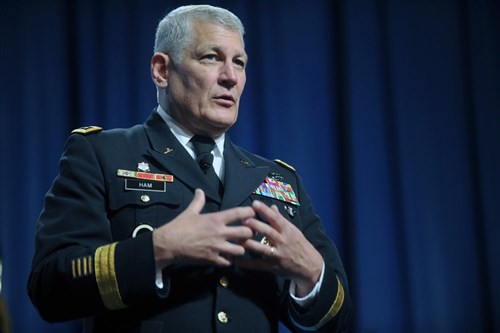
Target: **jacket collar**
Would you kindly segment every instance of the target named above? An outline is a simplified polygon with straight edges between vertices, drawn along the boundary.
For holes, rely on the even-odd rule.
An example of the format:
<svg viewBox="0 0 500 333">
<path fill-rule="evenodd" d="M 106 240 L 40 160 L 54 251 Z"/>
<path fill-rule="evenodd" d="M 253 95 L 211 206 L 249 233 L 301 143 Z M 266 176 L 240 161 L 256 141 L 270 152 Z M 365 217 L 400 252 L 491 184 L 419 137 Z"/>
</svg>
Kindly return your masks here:
<svg viewBox="0 0 500 333">
<path fill-rule="evenodd" d="M 248 155 L 235 145 L 233 144 L 228 135 L 226 135 L 224 147 L 225 178 L 224 185 L 224 194 L 222 202 L 216 190 L 211 187 L 202 171 L 184 148 L 171 132 L 170 129 L 157 112 L 153 112 L 149 119 L 145 122 L 144 127 L 152 148 L 147 150 L 148 154 L 166 171 L 174 175 L 174 181 L 180 181 L 193 190 L 197 188 L 203 189 L 206 196 L 221 205 L 221 210 L 237 206 L 243 202 L 264 180 L 270 170 L 269 166 L 256 165 Z"/>
</svg>

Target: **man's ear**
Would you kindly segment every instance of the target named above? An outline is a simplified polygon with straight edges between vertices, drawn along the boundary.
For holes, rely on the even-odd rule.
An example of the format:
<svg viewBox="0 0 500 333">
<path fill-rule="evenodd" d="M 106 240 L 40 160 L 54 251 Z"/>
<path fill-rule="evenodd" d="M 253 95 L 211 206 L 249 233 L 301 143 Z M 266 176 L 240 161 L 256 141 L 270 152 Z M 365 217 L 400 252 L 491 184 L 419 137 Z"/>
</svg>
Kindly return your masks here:
<svg viewBox="0 0 500 333">
<path fill-rule="evenodd" d="M 155 84 L 158 88 L 162 89 L 166 88 L 168 84 L 169 68 L 170 59 L 168 55 L 160 52 L 155 52 L 152 58 L 151 63 L 151 71 L 152 79 Z"/>
</svg>

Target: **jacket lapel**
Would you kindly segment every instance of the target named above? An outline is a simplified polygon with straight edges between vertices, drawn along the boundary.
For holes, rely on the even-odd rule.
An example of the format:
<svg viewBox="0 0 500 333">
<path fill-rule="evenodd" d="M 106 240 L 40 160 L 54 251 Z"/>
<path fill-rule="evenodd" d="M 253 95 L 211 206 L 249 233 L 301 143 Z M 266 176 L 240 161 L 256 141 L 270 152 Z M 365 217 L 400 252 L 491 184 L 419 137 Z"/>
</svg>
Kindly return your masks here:
<svg viewBox="0 0 500 333">
<path fill-rule="evenodd" d="M 218 193 L 212 187 L 203 173 L 189 154 L 171 132 L 168 126 L 157 112 L 154 112 L 144 125 L 145 130 L 149 139 L 152 149 L 148 149 L 147 151 L 151 158 L 157 162 L 164 169 L 168 172 L 174 175 L 174 181 L 179 180 L 191 189 L 202 188 L 206 196 L 219 204 L 221 200 Z"/>
<path fill-rule="evenodd" d="M 270 166 L 258 166 L 242 151 L 232 143 L 227 135 L 226 136 L 224 152 L 225 168 L 225 181 L 224 194 L 221 207 L 221 210 L 226 209 L 240 205 L 256 188 L 258 188 L 270 171 Z"/>
</svg>

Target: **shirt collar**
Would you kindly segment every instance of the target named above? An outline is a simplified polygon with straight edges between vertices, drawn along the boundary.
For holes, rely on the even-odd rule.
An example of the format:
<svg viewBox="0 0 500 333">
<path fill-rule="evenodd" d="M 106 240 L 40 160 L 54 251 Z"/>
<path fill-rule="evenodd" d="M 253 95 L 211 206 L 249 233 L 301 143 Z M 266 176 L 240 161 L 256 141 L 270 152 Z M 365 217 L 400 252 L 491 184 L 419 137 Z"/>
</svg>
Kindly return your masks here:
<svg viewBox="0 0 500 333">
<path fill-rule="evenodd" d="M 184 147 L 188 147 L 190 151 L 193 150 L 192 144 L 189 142 L 194 135 L 194 133 L 184 127 L 175 120 L 158 104 L 157 112 L 169 127 L 173 134 Z M 223 134 L 213 139 L 214 139 L 216 148 L 213 151 L 214 155 L 221 157 L 223 156 L 224 149 L 225 135 Z"/>
</svg>

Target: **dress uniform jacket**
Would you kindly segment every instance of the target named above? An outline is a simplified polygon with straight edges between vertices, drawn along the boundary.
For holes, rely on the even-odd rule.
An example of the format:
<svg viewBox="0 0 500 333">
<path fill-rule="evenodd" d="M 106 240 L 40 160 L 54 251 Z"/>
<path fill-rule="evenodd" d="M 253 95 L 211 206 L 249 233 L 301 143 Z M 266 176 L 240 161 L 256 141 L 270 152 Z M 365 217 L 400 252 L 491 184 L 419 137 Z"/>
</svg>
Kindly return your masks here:
<svg viewBox="0 0 500 333">
<path fill-rule="evenodd" d="M 126 129 L 101 130 L 83 129 L 68 138 L 60 163 L 60 171 L 45 199 L 45 204 L 37 225 L 35 251 L 28 287 L 31 300 L 44 319 L 51 322 L 85 318 L 84 332 L 277 332 L 279 319 L 294 332 L 307 331 L 336 332 L 344 327 L 350 315 L 351 306 L 345 273 L 335 246 L 327 236 L 295 171 L 285 164 L 265 159 L 249 153 L 233 144 L 226 135 L 224 151 L 225 183 L 223 199 L 210 186 L 201 170 L 158 114 L 154 112 L 145 124 Z M 324 277 L 320 292 L 311 306 L 301 310 L 289 296 L 289 281 L 268 272 L 251 271 L 235 266 L 224 268 L 207 265 L 173 265 L 162 271 L 164 287 L 159 289 L 155 282 L 156 274 L 151 230 L 167 223 L 186 209 L 196 188 L 203 188 L 207 201 L 204 212 L 211 212 L 239 206 L 249 206 L 254 199 L 278 206 L 283 216 L 298 227 L 323 256 L 325 263 Z M 256 194 L 256 189 L 270 179 L 291 185 L 299 205 L 281 199 Z M 138 165 L 142 165 L 143 173 L 137 174 Z"/>
</svg>

